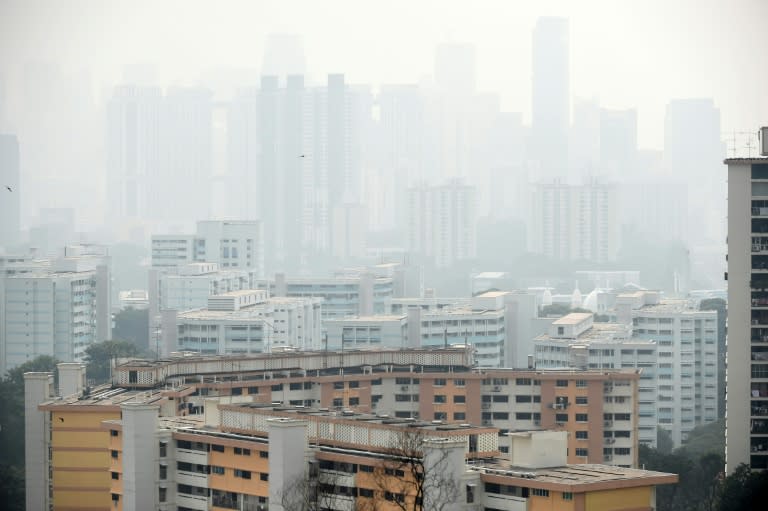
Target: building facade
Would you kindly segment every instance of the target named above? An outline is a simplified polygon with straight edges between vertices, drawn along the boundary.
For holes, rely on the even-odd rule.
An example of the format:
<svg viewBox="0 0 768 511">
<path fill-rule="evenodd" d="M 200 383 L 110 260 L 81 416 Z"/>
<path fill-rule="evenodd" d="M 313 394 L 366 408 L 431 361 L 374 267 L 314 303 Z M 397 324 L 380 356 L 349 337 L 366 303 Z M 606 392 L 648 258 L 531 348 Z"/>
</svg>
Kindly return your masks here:
<svg viewBox="0 0 768 511">
<path fill-rule="evenodd" d="M 54 395 L 51 376 L 43 372 L 24 375 L 27 394 L 27 509 L 158 509 L 163 510 L 292 509 L 286 496 L 311 494 L 326 499 L 318 506 L 336 511 L 374 504 L 386 510 L 415 497 L 415 487 L 406 483 L 412 475 L 402 463 L 404 457 L 417 463 L 426 478 L 436 477 L 453 489 L 444 503 L 425 485 L 424 504 L 450 510 L 497 509 L 571 509 L 611 510 L 619 503 L 645 509 L 655 506 L 653 484 L 674 483 L 677 477 L 596 462 L 572 443 L 603 445 L 605 436 L 585 423 L 581 428 L 590 439 L 548 422 L 588 395 L 590 412 L 606 382 L 632 381 L 630 374 L 589 373 L 584 384 L 567 385 L 567 372 L 553 372 L 540 381 L 542 401 L 552 400 L 559 408 L 546 406 L 541 412 L 543 428 L 559 430 L 506 432 L 490 425 L 471 425 L 472 421 L 428 420 L 366 413 L 354 406 L 335 409 L 306 405 L 280 405 L 266 401 L 287 391 L 274 387 L 287 385 L 320 394 L 323 400 L 359 396 L 397 377 L 433 374 L 392 371 L 391 364 L 423 360 L 426 366 L 458 369 L 472 358 L 467 350 L 370 352 L 364 359 L 348 353 L 284 354 L 278 358 L 285 368 L 301 356 L 308 372 L 320 371 L 313 381 L 303 380 L 290 369 L 276 370 L 273 358 L 242 358 L 236 371 L 228 358 L 188 358 L 157 362 L 137 361 L 118 367 L 114 375 L 115 387 L 84 388 L 84 367 L 61 368 L 59 398 Z M 344 376 L 340 363 L 344 355 L 353 364 L 363 359 L 373 373 Z M 473 371 L 438 374 L 436 381 L 421 380 L 423 397 L 431 396 L 430 388 L 443 391 L 439 376 L 476 376 Z M 485 386 L 489 375 L 477 374 L 480 380 L 466 379 L 463 387 Z M 509 385 L 498 380 L 498 392 L 491 387 L 487 395 L 504 395 Z M 361 385 L 339 390 L 336 380 Z M 535 382 L 518 381 L 515 385 L 530 390 Z M 463 406 L 484 409 L 485 400 Z M 525 379 L 526 373 L 507 372 L 507 376 Z M 317 491 L 303 491 L 308 480 Z M 278 377 L 264 380 L 257 375 Z"/>
<path fill-rule="evenodd" d="M 82 361 L 85 356 L 85 350 L 90 344 L 111 339 L 112 327 L 110 300 L 110 274 L 108 262 L 102 258 L 86 257 L 59 258 L 46 268 L 0 276 L 0 370 L 4 372 L 40 355 L 48 355 L 65 362 Z"/>
<path fill-rule="evenodd" d="M 768 311 L 768 271 L 766 267 L 768 247 L 768 159 L 763 158 L 747 159 L 728 159 L 728 246 L 728 310 L 726 424 L 726 471 L 732 473 L 742 462 L 755 469 L 768 469 Z"/>
</svg>

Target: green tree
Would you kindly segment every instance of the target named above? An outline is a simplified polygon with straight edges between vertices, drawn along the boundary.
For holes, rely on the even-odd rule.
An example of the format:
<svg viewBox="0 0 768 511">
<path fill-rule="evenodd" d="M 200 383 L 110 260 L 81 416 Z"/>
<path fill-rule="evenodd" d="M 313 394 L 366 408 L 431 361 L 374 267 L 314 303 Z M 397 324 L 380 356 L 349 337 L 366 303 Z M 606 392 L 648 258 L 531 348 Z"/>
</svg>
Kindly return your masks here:
<svg viewBox="0 0 768 511">
<path fill-rule="evenodd" d="M 768 501 L 768 471 L 752 471 L 747 465 L 743 464 L 738 466 L 732 474 L 725 478 L 720 486 L 714 509 L 718 511 L 735 511 L 764 510 Z"/>
<path fill-rule="evenodd" d="M 5 511 L 23 511 L 25 508 L 25 494 L 24 471 L 22 467 L 16 465 L 0 464 L 0 501 Z"/>
<path fill-rule="evenodd" d="M 128 341 L 136 345 L 139 350 L 145 350 L 149 349 L 149 341 L 148 337 L 149 323 L 149 311 L 146 309 L 127 308 L 122 310 L 114 315 L 114 320 L 113 339 Z"/>
<path fill-rule="evenodd" d="M 112 362 L 119 358 L 126 357 L 135 357 L 139 355 L 140 351 L 133 343 L 126 341 L 117 341 L 113 340 L 92 344 L 86 349 L 86 373 L 88 378 L 95 381 L 96 384 L 104 383 L 110 380 L 111 366 Z"/>
<path fill-rule="evenodd" d="M 661 453 L 665 454 L 669 454 L 673 451 L 674 447 L 674 442 L 669 431 L 661 427 L 657 427 L 657 450 Z"/>
</svg>

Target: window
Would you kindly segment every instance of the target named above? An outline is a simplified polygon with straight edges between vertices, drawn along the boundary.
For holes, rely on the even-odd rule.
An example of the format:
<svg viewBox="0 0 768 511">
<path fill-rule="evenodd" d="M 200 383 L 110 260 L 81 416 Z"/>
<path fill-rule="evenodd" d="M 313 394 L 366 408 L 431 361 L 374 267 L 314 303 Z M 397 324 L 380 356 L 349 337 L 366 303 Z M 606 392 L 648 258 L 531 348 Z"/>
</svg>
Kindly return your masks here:
<svg viewBox="0 0 768 511">
<path fill-rule="evenodd" d="M 245 448 L 235 447 L 234 450 L 234 454 L 239 455 L 250 456 L 251 453 L 250 449 Z"/>
<path fill-rule="evenodd" d="M 588 449 L 582 448 L 576 448 L 575 453 L 576 456 L 579 457 L 587 457 L 588 455 Z"/>
<path fill-rule="evenodd" d="M 505 412 L 493 412 L 492 415 L 493 420 L 496 420 L 505 421 L 509 420 L 509 413 Z"/>
<path fill-rule="evenodd" d="M 365 488 L 359 488 L 358 493 L 359 497 L 373 498 L 374 494 L 373 490 Z"/>
<path fill-rule="evenodd" d="M 577 413 L 576 415 L 575 413 L 575 418 L 576 422 L 588 422 L 588 414 L 583 414 Z"/>
<path fill-rule="evenodd" d="M 374 468 L 373 466 L 365 465 L 361 464 L 360 466 L 359 464 L 359 471 L 361 472 L 372 473 L 374 472 Z"/>
<path fill-rule="evenodd" d="M 118 432 L 117 430 L 110 430 L 110 436 L 115 437 L 117 437 L 119 433 Z"/>
<path fill-rule="evenodd" d="M 515 400 L 516 398 L 516 403 L 529 403 L 533 400 L 532 399 L 530 395 L 516 395 Z"/>
<path fill-rule="evenodd" d="M 164 487 L 159 487 L 158 490 L 158 498 L 160 503 L 162 503 L 166 502 L 167 498 L 167 489 Z"/>
<path fill-rule="evenodd" d="M 523 412 L 517 412 L 515 415 L 516 420 L 531 420 L 532 415 L 531 413 Z"/>
<path fill-rule="evenodd" d="M 568 420 L 568 414 L 556 414 L 555 418 L 556 422 L 561 423 L 567 422 Z"/>
<path fill-rule="evenodd" d="M 242 387 L 233 387 L 231 390 L 231 392 L 233 396 L 237 396 L 242 395 Z"/>
<path fill-rule="evenodd" d="M 531 384 L 531 379 L 529 378 L 517 378 L 516 381 L 516 385 L 521 385 L 530 386 Z"/>
<path fill-rule="evenodd" d="M 250 386 L 252 387 L 248 387 L 248 394 L 254 395 L 259 393 L 259 388 L 255 386 Z"/>
<path fill-rule="evenodd" d="M 119 455 L 118 456 L 118 451 L 114 450 L 111 450 L 111 458 L 116 459 L 117 459 Z"/>
<path fill-rule="evenodd" d="M 576 431 L 575 434 L 575 438 L 581 440 L 587 440 L 588 438 L 588 431 Z"/>
<path fill-rule="evenodd" d="M 163 464 L 159 464 L 159 479 L 163 480 L 167 479 L 167 465 Z"/>
<path fill-rule="evenodd" d="M 225 468 L 223 467 L 212 465 L 211 467 L 211 471 L 213 474 L 220 475 L 224 475 L 225 473 Z"/>
<path fill-rule="evenodd" d="M 359 381 L 350 381 L 348 384 L 349 388 L 359 388 Z"/>
<path fill-rule="evenodd" d="M 434 415 L 434 420 L 441 420 L 439 421 L 447 420 L 447 414 L 444 412 L 435 412 Z"/>
<path fill-rule="evenodd" d="M 465 403 L 466 401 L 466 396 L 462 395 L 454 395 L 453 398 L 453 402 L 456 403 Z"/>
<path fill-rule="evenodd" d="M 548 497 L 549 497 L 549 490 L 543 489 L 533 488 L 531 491 L 533 496 Z"/>
<path fill-rule="evenodd" d="M 162 459 L 163 458 L 167 456 L 167 442 L 160 442 L 159 445 L 159 455 Z"/>
<path fill-rule="evenodd" d="M 261 458 L 265 458 L 265 459 L 269 457 L 269 452 L 267 451 L 259 451 L 259 457 Z"/>
<path fill-rule="evenodd" d="M 446 403 L 446 396 L 444 395 L 435 395 L 434 398 L 434 403 L 439 403 L 437 404 Z"/>
<path fill-rule="evenodd" d="M 614 420 L 621 421 L 627 421 L 631 420 L 630 418 L 630 414 L 628 413 L 617 413 L 615 414 L 614 415 Z"/>
<path fill-rule="evenodd" d="M 466 503 L 474 503 L 475 487 L 474 485 L 468 485 L 470 484 L 466 485 Z"/>
<path fill-rule="evenodd" d="M 465 385 L 465 380 L 463 379 L 454 379 L 454 386 L 460 387 L 464 387 Z"/>
<path fill-rule="evenodd" d="M 585 380 L 576 380 L 575 384 L 576 388 L 583 388 L 587 387 L 587 381 Z"/>
<path fill-rule="evenodd" d="M 276 384 L 271 386 L 271 390 L 274 391 L 282 391 L 283 389 L 283 385 L 282 383 L 280 384 Z"/>
<path fill-rule="evenodd" d="M 578 405 L 586 405 L 588 404 L 588 400 L 587 396 L 577 396 L 575 399 L 575 403 Z"/>
<path fill-rule="evenodd" d="M 246 470 L 236 469 L 234 469 L 234 473 L 235 477 L 246 479 L 251 479 L 251 472 Z"/>
<path fill-rule="evenodd" d="M 462 421 L 466 419 L 466 414 L 463 412 L 454 412 L 453 416 L 453 420 L 458 421 Z"/>
<path fill-rule="evenodd" d="M 215 444 L 211 444 L 211 450 L 217 452 L 225 452 L 225 447 L 222 445 Z"/>
<path fill-rule="evenodd" d="M 439 378 L 434 380 L 434 386 L 445 386 L 446 384 L 446 380 L 441 378 Z"/>
<path fill-rule="evenodd" d="M 495 403 L 508 403 L 509 399 L 509 396 L 505 395 L 493 395 L 491 400 Z"/>
<path fill-rule="evenodd" d="M 260 473 L 260 480 L 263 481 L 268 481 L 269 479 L 269 474 L 267 473 Z"/>
<path fill-rule="evenodd" d="M 289 384 L 289 390 L 302 390 L 303 387 L 303 383 L 299 382 L 294 382 Z"/>
<path fill-rule="evenodd" d="M 117 472 L 111 472 L 111 479 L 115 480 L 119 480 L 119 473 Z"/>
<path fill-rule="evenodd" d="M 571 492 L 562 492 L 562 499 L 565 500 L 569 501 L 573 500 L 573 493 Z"/>
<path fill-rule="evenodd" d="M 359 404 L 359 398 L 357 397 L 352 397 L 350 398 L 349 399 L 349 406 L 358 406 Z"/>
<path fill-rule="evenodd" d="M 568 380 L 564 380 L 560 379 L 558 380 L 556 380 L 556 386 L 559 387 L 568 387 Z"/>
<path fill-rule="evenodd" d="M 615 448 L 613 452 L 617 455 L 629 455 L 630 453 L 630 448 Z"/>
</svg>

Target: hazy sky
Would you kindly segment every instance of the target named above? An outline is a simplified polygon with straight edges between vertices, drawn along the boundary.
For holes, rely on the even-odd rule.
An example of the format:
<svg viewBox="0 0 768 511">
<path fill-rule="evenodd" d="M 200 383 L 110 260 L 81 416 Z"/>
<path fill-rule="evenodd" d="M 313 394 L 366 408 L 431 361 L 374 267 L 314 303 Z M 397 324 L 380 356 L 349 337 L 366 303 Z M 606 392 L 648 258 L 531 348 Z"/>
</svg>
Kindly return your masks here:
<svg viewBox="0 0 768 511">
<path fill-rule="evenodd" d="M 303 35 L 309 74 L 319 80 L 328 72 L 345 72 L 350 82 L 375 84 L 416 82 L 432 71 L 435 44 L 446 41 L 475 43 L 477 50 L 478 89 L 500 92 L 505 110 L 520 111 L 530 119 L 531 38 L 537 16 L 559 15 L 571 18 L 572 92 L 575 97 L 598 97 L 605 107 L 638 107 L 640 146 L 662 148 L 664 107 L 670 98 L 713 97 L 721 110 L 724 130 L 753 130 L 768 122 L 768 0 L 702 0 L 454 1 L 349 0 L 299 1 L 81 1 L 0 0 L 0 75 L 12 82 L 27 61 L 56 62 L 63 70 L 89 70 L 96 90 L 106 90 L 120 78 L 125 64 L 155 62 L 161 83 L 195 83 L 202 72 L 212 68 L 260 68 L 265 37 L 273 32 Z"/>
</svg>

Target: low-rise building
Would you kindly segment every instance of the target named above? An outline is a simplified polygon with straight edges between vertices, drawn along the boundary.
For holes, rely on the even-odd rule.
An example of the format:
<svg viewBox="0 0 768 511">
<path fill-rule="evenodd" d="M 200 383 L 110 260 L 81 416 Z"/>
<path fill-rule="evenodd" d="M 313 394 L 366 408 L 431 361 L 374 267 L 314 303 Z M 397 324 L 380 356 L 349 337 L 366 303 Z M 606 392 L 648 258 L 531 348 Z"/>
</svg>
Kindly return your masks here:
<svg viewBox="0 0 768 511">
<path fill-rule="evenodd" d="M 263 403 L 250 396 L 199 396 L 213 382 L 182 383 L 185 379 L 214 378 L 213 373 L 194 375 L 190 371 L 228 367 L 232 377 L 233 359 L 186 360 L 124 365 L 125 373 L 137 388 L 147 384 L 153 375 L 171 374 L 161 388 L 138 391 L 126 387 L 86 389 L 76 369 L 65 368 L 59 397 L 52 396 L 52 374 L 28 373 L 25 377 L 27 400 L 27 510 L 52 508 L 57 511 L 86 508 L 183 510 L 234 509 L 286 511 L 305 506 L 339 511 L 373 506 L 387 508 L 422 497 L 425 509 L 465 510 L 470 509 L 587 509 L 599 511 L 621 508 L 648 509 L 655 507 L 654 485 L 676 483 L 677 475 L 591 463 L 571 464 L 571 435 L 565 431 L 500 432 L 496 427 L 432 420 L 400 419 L 351 410 Z M 416 352 L 416 356 L 436 364 L 455 363 L 467 356 L 468 351 L 451 350 L 443 352 Z M 383 376 L 386 363 L 414 357 L 407 352 L 382 352 L 369 359 Z M 276 366 L 265 359 L 241 359 L 245 366 L 244 376 L 259 363 Z M 310 367 L 323 360 L 319 353 L 306 361 Z M 262 382 L 254 378 L 250 384 L 275 386 L 275 380 Z M 280 358 L 284 366 L 295 353 Z M 505 454 L 499 441 L 508 443 Z"/>
</svg>

